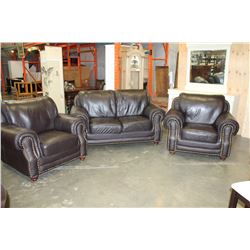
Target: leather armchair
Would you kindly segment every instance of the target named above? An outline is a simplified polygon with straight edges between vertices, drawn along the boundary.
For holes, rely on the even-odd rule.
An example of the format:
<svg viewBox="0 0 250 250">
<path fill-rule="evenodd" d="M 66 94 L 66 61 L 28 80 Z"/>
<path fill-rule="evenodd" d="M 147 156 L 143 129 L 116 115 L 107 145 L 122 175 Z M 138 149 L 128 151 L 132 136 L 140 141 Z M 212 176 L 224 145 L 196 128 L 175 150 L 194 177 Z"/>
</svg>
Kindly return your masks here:
<svg viewBox="0 0 250 250">
<path fill-rule="evenodd" d="M 168 129 L 167 144 L 167 148 L 172 155 L 177 151 L 189 152 L 202 154 L 217 155 L 223 160 L 230 155 L 232 143 L 232 136 L 237 134 L 239 128 L 239 124 L 229 112 L 230 107 L 224 96 L 220 95 L 203 95 L 182 93 L 180 96 L 174 99 L 171 109 L 167 113 L 163 122 L 164 127 Z"/>
<path fill-rule="evenodd" d="M 2 161 L 6 163 L 25 175 L 30 177 L 33 181 L 37 179 L 39 175 L 62 163 L 73 159 L 80 156 L 81 161 L 85 158 L 86 152 L 86 142 L 84 138 L 85 125 L 80 118 L 62 114 L 58 114 L 57 108 L 53 100 L 48 97 L 42 97 L 33 99 L 18 101 L 2 102 L 1 107 L 1 155 Z"/>
<path fill-rule="evenodd" d="M 156 144 L 158 144 L 161 138 L 161 123 L 165 113 L 163 110 L 151 104 L 148 96 L 146 90 L 124 90 L 112 91 L 109 90 L 105 91 L 83 91 L 79 92 L 74 101 L 74 105 L 71 110 L 72 115 L 83 118 L 86 128 L 86 137 L 88 144 L 99 144 L 114 143 L 129 142 L 152 141 Z"/>
</svg>

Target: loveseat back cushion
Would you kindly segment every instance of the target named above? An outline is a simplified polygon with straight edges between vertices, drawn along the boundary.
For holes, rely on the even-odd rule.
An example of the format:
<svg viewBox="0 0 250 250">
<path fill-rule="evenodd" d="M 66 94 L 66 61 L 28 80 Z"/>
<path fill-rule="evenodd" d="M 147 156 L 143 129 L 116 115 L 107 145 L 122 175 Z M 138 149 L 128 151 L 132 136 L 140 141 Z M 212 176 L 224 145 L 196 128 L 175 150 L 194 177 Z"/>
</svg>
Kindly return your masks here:
<svg viewBox="0 0 250 250">
<path fill-rule="evenodd" d="M 109 90 L 105 91 L 100 90 L 95 90 L 91 91 L 83 91 L 79 92 L 77 96 L 75 97 L 74 102 L 75 106 L 82 107 L 86 109 L 90 117 L 115 117 L 116 115 L 116 108 L 115 97 L 114 92 Z"/>
<path fill-rule="evenodd" d="M 193 123 L 210 124 L 214 124 L 215 121 L 222 112 L 223 112 L 224 108 L 225 101 L 225 97 L 221 95 L 208 95 L 190 94 L 182 93 L 181 95 L 180 93 L 179 103 L 179 107 L 180 111 L 184 114 L 186 124 L 187 123 Z"/>
<path fill-rule="evenodd" d="M 116 93 L 117 109 L 117 117 L 130 116 L 138 116 L 143 114 L 145 108 L 149 105 L 149 101 L 146 90 L 119 90 L 114 93 Z"/>
<path fill-rule="evenodd" d="M 38 98 L 34 98 L 25 100 L 15 101 L 7 101 L 2 103 L 2 111 L 4 114 L 5 118 L 9 124 L 12 124 L 17 126 L 26 128 L 31 129 L 38 133 L 54 129 L 54 120 L 58 113 L 57 107 L 52 99 L 48 97 L 40 97 Z"/>
</svg>

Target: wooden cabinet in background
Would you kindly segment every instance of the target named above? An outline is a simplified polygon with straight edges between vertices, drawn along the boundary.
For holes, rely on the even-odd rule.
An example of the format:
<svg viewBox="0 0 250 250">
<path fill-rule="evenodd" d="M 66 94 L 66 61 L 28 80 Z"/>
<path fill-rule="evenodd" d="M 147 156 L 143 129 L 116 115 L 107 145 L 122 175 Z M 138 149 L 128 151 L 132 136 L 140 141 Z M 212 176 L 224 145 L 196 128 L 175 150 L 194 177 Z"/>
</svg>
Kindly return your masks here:
<svg viewBox="0 0 250 250">
<path fill-rule="evenodd" d="M 161 97 L 166 97 L 168 96 L 169 80 L 169 70 L 168 66 L 156 66 L 156 96 Z"/>
</svg>

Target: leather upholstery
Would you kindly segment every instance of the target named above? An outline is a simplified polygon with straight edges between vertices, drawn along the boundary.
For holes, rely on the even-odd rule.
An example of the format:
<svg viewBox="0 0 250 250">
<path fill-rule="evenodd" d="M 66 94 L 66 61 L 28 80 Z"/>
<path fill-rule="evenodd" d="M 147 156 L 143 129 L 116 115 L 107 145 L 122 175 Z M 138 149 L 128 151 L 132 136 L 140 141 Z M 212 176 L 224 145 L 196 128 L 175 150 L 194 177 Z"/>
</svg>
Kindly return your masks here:
<svg viewBox="0 0 250 250">
<path fill-rule="evenodd" d="M 114 118 L 92 118 L 90 121 L 90 133 L 95 134 L 116 134 L 121 132 L 122 130 L 122 126 L 119 120 Z"/>
<path fill-rule="evenodd" d="M 182 93 L 180 96 L 180 110 L 185 116 L 185 122 L 190 123 L 214 124 L 215 121 L 222 112 L 224 108 L 225 98 L 224 96 L 212 96 L 206 95 L 208 96 L 200 95 L 194 95 L 186 94 Z"/>
<path fill-rule="evenodd" d="M 65 154 L 73 148 L 76 148 L 76 150 L 79 150 L 79 143 L 78 138 L 74 135 L 73 134 L 61 131 L 51 130 L 52 131 L 47 131 L 40 134 L 39 135 L 40 143 L 43 153 L 44 156 L 48 156 L 57 154 L 61 154 L 63 155 Z"/>
<path fill-rule="evenodd" d="M 239 124 L 229 112 L 230 107 L 224 96 L 220 95 L 199 95 L 182 93 L 181 95 L 173 100 L 172 107 L 165 116 L 163 123 L 164 127 L 168 129 L 167 147 L 170 152 L 180 151 L 204 154 L 219 155 L 221 159 L 224 159 L 230 155 L 232 143 L 232 136 L 237 134 L 239 128 Z"/>
<path fill-rule="evenodd" d="M 63 163 L 62 159 L 70 160 L 80 155 L 86 155 L 86 143 L 84 137 L 85 126 L 81 118 L 63 115 L 58 114 L 57 107 L 51 98 L 47 97 L 37 98 L 19 101 L 8 101 L 2 103 L 2 113 L 1 134 L 1 154 L 2 161 L 6 163 L 25 175 L 35 179 L 42 173 L 59 164 Z M 42 164 L 46 161 L 46 167 Z"/>
<path fill-rule="evenodd" d="M 80 107 L 84 108 L 87 110 L 89 117 L 115 117 L 116 115 L 115 95 L 113 91 L 101 91 L 103 90 L 98 91 L 94 90 L 96 91 L 83 91 L 79 92 L 74 101 L 74 105 Z"/>
<path fill-rule="evenodd" d="M 214 127 L 211 125 L 203 124 L 187 123 L 183 128 L 181 131 L 181 138 L 185 140 L 197 141 L 215 143 L 218 139 L 218 134 Z"/>
<path fill-rule="evenodd" d="M 146 93 L 146 90 L 120 90 L 116 91 L 117 112 L 117 117 L 132 116 L 138 116 L 142 115 L 145 109 L 149 104 L 148 97 Z"/>
<path fill-rule="evenodd" d="M 125 117 L 120 117 L 119 120 L 121 122 L 122 126 L 122 131 L 125 132 L 142 131 L 150 131 L 152 128 L 152 122 L 147 118 L 143 116 L 127 116 Z"/>
<path fill-rule="evenodd" d="M 35 102 L 31 99 L 23 101 L 16 101 L 9 103 L 3 103 L 2 108 L 5 116 L 9 124 L 15 125 L 19 127 L 23 127 L 34 130 L 37 133 L 54 129 L 54 120 L 57 115 L 57 109 L 52 99 L 42 98 L 38 98 L 37 102 Z M 39 105 L 36 103 L 39 102 Z"/>
<path fill-rule="evenodd" d="M 80 92 L 75 98 L 74 105 L 71 110 L 71 114 L 84 120 L 87 130 L 87 140 L 89 144 L 100 144 L 125 142 L 142 141 L 152 141 L 159 142 L 161 137 L 161 127 L 160 125 L 165 113 L 164 111 L 151 104 L 148 96 L 146 90 L 119 90 L 117 91 L 102 91 L 102 94 L 96 94 L 96 91 Z M 104 112 L 96 113 L 94 118 L 93 109 L 85 103 L 96 103 L 101 106 L 106 106 L 109 102 L 111 108 L 106 110 L 112 110 L 107 112 L 107 116 L 103 116 Z M 99 117 L 95 117 L 98 113 Z"/>
</svg>

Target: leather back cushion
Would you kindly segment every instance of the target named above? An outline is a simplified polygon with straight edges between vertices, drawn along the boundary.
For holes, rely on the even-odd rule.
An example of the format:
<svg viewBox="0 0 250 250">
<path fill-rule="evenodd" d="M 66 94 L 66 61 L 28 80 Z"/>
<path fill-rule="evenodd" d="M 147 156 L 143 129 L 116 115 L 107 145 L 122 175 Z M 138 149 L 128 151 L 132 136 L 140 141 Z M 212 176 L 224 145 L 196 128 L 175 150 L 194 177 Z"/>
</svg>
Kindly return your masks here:
<svg viewBox="0 0 250 250">
<path fill-rule="evenodd" d="M 116 111 L 115 96 L 113 91 L 103 91 L 94 90 L 92 91 L 83 91 L 79 92 L 77 96 L 75 97 L 74 104 L 79 107 L 82 107 L 86 109 L 90 117 L 94 118 L 97 117 L 115 117 L 116 115 Z"/>
<path fill-rule="evenodd" d="M 146 90 L 119 90 L 117 91 L 116 91 L 117 111 L 117 115 L 118 117 L 129 116 L 135 116 L 142 115 L 143 112 L 145 108 L 149 105 L 149 101 Z"/>
<path fill-rule="evenodd" d="M 27 100 L 15 101 L 11 101 L 2 103 L 2 111 L 5 118 L 9 124 L 13 124 L 17 126 L 26 128 L 31 129 L 38 133 L 54 129 L 54 120 L 58 113 L 57 108 L 54 102 L 51 98 L 47 97 L 36 98 Z"/>
<path fill-rule="evenodd" d="M 192 123 L 213 124 L 220 114 L 223 112 L 224 108 L 225 101 L 225 97 L 221 95 L 208 95 L 190 94 L 182 93 L 181 95 L 180 93 L 179 104 L 179 108 L 182 113 L 184 113 L 185 117 L 185 122 L 190 123 Z"/>
</svg>

